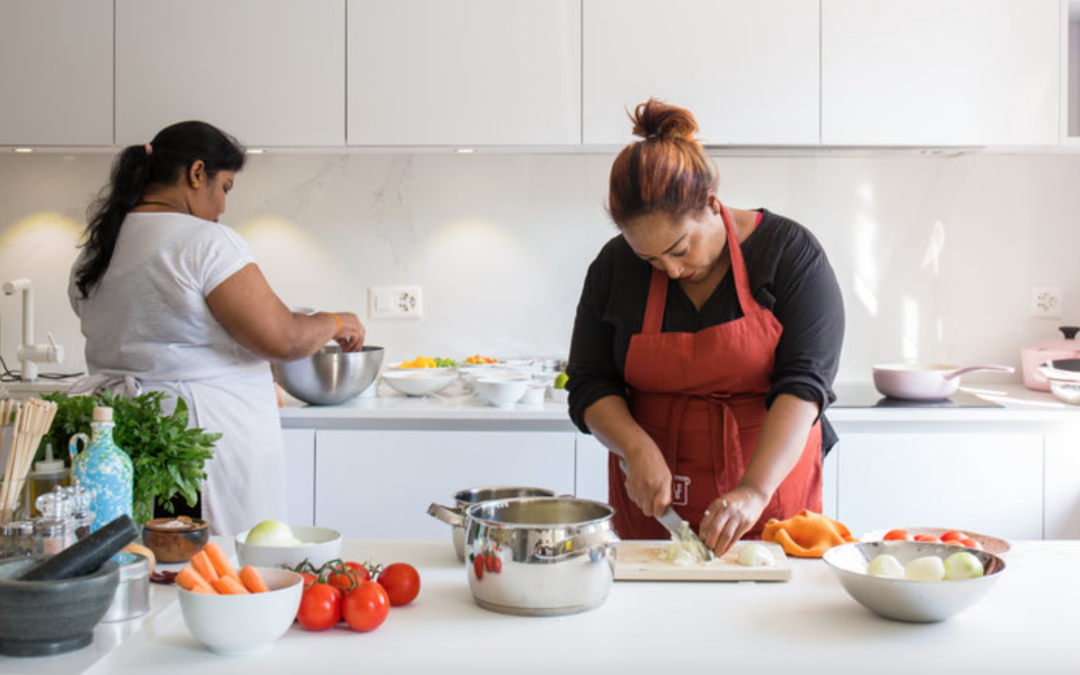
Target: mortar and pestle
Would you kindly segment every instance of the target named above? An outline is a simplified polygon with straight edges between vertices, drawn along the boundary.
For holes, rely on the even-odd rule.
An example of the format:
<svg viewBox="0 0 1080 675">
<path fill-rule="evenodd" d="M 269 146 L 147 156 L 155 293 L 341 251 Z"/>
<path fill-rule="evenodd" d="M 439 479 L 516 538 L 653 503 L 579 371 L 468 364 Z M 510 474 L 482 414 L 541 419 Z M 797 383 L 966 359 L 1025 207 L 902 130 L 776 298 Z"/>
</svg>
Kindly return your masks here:
<svg viewBox="0 0 1080 675">
<path fill-rule="evenodd" d="M 85 647 L 93 641 L 93 630 L 105 614 L 113 600 L 119 581 L 119 566 L 111 558 L 138 537 L 138 531 L 128 515 L 122 515 L 61 552 L 51 556 L 37 556 L 0 562 L 0 654 L 11 656 L 33 656 L 57 654 Z"/>
</svg>

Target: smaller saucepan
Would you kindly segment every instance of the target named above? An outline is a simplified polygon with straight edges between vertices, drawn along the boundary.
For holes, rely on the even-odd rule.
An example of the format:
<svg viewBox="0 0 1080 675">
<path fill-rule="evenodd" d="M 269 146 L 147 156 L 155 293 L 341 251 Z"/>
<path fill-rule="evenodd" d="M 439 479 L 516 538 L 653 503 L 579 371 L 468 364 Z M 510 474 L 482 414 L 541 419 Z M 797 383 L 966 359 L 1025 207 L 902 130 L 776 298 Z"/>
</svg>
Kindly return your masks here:
<svg viewBox="0 0 1080 675">
<path fill-rule="evenodd" d="M 452 526 L 452 542 L 458 561 L 465 561 L 464 530 L 465 512 L 471 505 L 487 501 L 523 497 L 555 497 L 555 492 L 544 488 L 513 486 L 493 486 L 465 489 L 454 494 L 455 506 L 449 507 L 434 503 L 429 506 L 428 514 Z"/>
<path fill-rule="evenodd" d="M 920 363 L 900 363 L 894 364 L 877 365 L 873 367 L 873 382 L 878 391 L 884 395 L 893 398 L 924 401 L 945 399 L 956 393 L 959 386 L 960 376 L 973 371 L 986 370 L 1011 373 L 1015 370 L 1012 366 L 994 365 L 986 365 L 959 367 L 952 365 Z"/>
</svg>

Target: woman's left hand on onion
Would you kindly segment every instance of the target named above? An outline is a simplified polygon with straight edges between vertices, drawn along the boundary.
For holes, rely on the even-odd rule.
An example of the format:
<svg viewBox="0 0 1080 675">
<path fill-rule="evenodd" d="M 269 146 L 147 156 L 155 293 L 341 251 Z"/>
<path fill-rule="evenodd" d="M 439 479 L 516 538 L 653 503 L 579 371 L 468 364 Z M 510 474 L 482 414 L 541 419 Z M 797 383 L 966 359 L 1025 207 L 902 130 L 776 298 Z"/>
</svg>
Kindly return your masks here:
<svg viewBox="0 0 1080 675">
<path fill-rule="evenodd" d="M 750 488 L 740 486 L 713 501 L 707 509 L 702 519 L 699 532 L 702 540 L 718 557 L 724 553 L 758 522 L 769 500 L 757 491 Z"/>
</svg>

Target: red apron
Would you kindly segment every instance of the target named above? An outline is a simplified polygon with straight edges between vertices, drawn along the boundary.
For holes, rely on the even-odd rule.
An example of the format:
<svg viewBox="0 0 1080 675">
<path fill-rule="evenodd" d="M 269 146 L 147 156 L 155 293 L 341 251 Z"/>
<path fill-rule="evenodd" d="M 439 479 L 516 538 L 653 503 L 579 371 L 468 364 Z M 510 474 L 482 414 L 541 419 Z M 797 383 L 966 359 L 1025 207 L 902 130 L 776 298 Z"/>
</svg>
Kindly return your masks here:
<svg viewBox="0 0 1080 675">
<path fill-rule="evenodd" d="M 770 388 L 776 350 L 783 328 L 773 314 L 754 301 L 734 224 L 725 206 L 721 209 L 742 318 L 694 332 L 661 332 L 667 294 L 668 275 L 653 268 L 642 332 L 631 337 L 625 368 L 631 414 L 659 446 L 673 475 L 672 507 L 697 531 L 705 509 L 715 499 L 736 487 L 753 455 L 766 413 L 765 398 Z M 801 457 L 746 537 L 759 538 L 768 518 L 786 519 L 805 509 L 821 512 L 821 425 L 814 424 Z M 612 522 L 623 539 L 668 539 L 669 533 L 654 519 L 646 517 L 628 495 L 617 455 L 609 455 L 609 502 L 617 510 Z"/>
</svg>

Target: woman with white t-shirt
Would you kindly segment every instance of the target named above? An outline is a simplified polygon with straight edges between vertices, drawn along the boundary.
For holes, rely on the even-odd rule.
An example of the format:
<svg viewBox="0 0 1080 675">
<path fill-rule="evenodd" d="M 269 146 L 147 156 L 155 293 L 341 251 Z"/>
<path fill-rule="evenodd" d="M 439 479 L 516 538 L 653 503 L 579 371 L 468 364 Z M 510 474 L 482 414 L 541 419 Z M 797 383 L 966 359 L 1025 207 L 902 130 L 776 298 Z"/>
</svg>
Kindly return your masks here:
<svg viewBox="0 0 1080 675">
<path fill-rule="evenodd" d="M 235 534 L 265 519 L 286 519 L 283 443 L 269 361 L 286 362 L 310 356 L 332 338 L 348 352 L 362 349 L 365 330 L 355 313 L 292 313 L 269 286 L 242 237 L 218 222 L 238 171 L 244 166 L 245 153 L 235 139 L 207 123 L 189 120 L 162 129 L 149 144 L 126 147 L 113 163 L 111 181 L 91 208 L 85 244 L 72 269 L 69 295 L 86 339 L 86 361 L 90 376 L 72 391 L 90 391 L 99 386 L 122 387 L 130 395 L 156 390 L 184 398 L 191 411 L 190 425 L 221 433 L 201 491 L 202 514 L 216 534 Z"/>
</svg>

